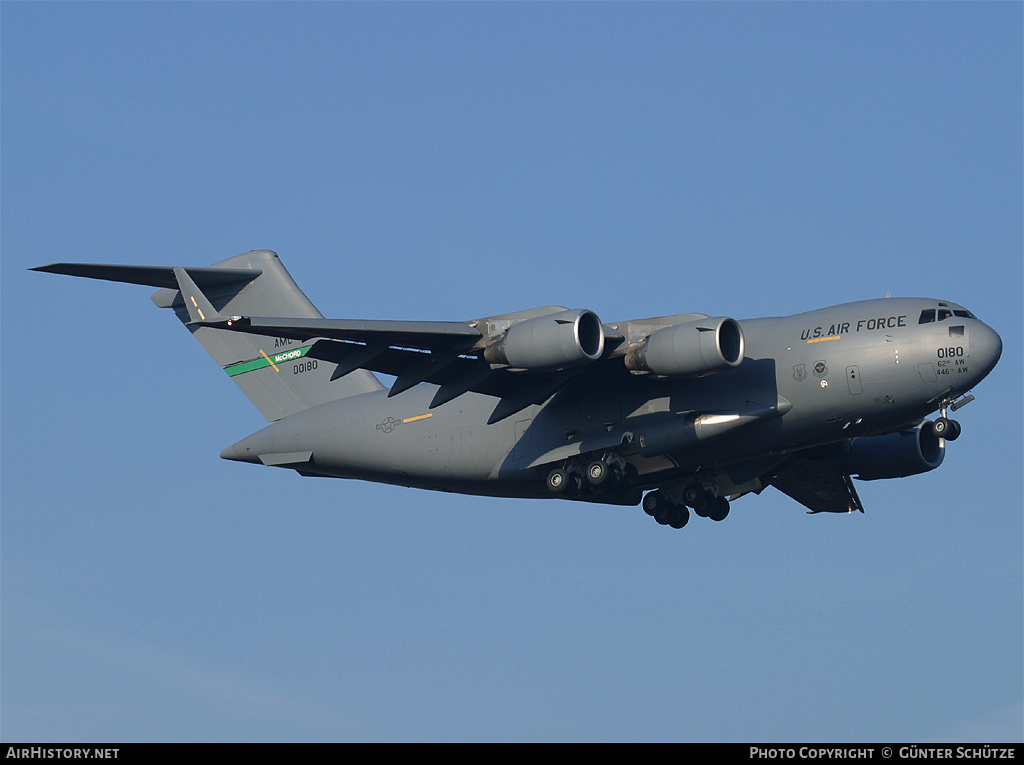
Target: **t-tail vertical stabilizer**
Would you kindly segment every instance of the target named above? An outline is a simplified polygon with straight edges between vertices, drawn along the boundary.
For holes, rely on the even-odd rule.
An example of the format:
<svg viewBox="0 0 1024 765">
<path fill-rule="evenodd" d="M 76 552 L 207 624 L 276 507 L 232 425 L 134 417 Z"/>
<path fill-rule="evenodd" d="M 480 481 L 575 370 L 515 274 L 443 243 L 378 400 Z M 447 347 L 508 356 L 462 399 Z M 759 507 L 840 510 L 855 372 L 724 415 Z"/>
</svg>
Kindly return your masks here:
<svg viewBox="0 0 1024 765">
<path fill-rule="evenodd" d="M 304 341 L 230 331 L 206 324 L 232 316 L 256 316 L 301 319 L 323 319 L 322 315 L 297 286 L 275 252 L 257 249 L 202 268 L 63 263 L 50 264 L 33 270 L 161 287 L 151 298 L 157 306 L 170 309 L 270 422 L 331 400 L 382 389 L 380 382 L 369 371 L 357 370 L 331 381 L 336 364 L 306 356 L 316 340 Z"/>
</svg>

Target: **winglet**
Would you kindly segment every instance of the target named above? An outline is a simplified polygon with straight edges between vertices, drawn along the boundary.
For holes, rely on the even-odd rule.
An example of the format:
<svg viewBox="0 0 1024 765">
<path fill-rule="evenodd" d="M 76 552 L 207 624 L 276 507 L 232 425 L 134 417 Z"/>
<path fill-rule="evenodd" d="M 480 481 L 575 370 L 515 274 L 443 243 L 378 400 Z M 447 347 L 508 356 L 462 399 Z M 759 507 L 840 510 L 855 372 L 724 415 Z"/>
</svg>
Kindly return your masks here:
<svg viewBox="0 0 1024 765">
<path fill-rule="evenodd" d="M 173 272 L 189 315 L 191 324 L 225 320 L 212 305 L 183 267 L 174 267 Z"/>
</svg>

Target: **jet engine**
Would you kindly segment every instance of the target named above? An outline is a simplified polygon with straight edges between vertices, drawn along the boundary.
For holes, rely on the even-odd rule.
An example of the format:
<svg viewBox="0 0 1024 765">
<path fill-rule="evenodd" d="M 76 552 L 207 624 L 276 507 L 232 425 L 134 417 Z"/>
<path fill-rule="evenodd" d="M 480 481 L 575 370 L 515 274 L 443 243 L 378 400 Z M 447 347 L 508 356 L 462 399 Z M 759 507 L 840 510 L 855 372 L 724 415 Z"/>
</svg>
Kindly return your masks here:
<svg viewBox="0 0 1024 765">
<path fill-rule="evenodd" d="M 936 468 L 942 463 L 945 451 L 944 440 L 934 435 L 929 421 L 924 421 L 911 429 L 895 433 L 855 438 L 850 442 L 848 452 L 843 464 L 844 471 L 863 480 L 872 480 L 904 477 L 927 472 Z"/>
<path fill-rule="evenodd" d="M 605 336 L 602 322 L 591 310 L 579 309 L 563 311 L 522 321 L 510 326 L 497 341 L 486 348 L 483 355 L 488 362 L 525 370 L 544 370 L 570 367 L 590 362 L 600 358 L 604 351 Z"/>
<path fill-rule="evenodd" d="M 684 377 L 710 374 L 738 366 L 743 359 L 744 349 L 744 336 L 739 323 L 729 317 L 710 317 L 665 328 L 654 332 L 638 346 L 626 353 L 625 365 L 631 370 L 651 372 L 659 375 Z"/>
</svg>

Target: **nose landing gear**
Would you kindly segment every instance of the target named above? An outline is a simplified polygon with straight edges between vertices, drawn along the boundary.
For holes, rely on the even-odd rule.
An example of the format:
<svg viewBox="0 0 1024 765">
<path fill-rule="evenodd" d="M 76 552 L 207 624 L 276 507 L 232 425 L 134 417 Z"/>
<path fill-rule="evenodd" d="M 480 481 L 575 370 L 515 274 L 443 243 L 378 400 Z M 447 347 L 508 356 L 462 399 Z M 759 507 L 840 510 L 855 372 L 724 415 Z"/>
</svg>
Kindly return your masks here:
<svg viewBox="0 0 1024 765">
<path fill-rule="evenodd" d="M 959 421 L 947 418 L 947 408 L 955 411 L 974 400 L 973 395 L 968 395 L 954 403 L 952 399 L 948 399 L 941 402 L 939 413 L 940 415 L 931 425 L 932 432 L 936 437 L 944 439 L 948 441 L 954 441 L 961 435 L 962 429 Z"/>
<path fill-rule="evenodd" d="M 931 424 L 932 432 L 936 437 L 951 441 L 955 440 L 960 436 L 962 429 L 958 421 L 946 418 L 945 416 L 941 416 Z"/>
</svg>

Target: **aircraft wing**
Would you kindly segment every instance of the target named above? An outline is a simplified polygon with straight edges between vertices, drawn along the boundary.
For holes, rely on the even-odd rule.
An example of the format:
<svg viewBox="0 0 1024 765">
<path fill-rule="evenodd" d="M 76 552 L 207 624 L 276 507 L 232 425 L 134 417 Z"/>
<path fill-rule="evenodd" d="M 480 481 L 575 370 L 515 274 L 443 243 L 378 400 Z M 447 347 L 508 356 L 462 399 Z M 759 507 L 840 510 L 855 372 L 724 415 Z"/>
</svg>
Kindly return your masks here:
<svg viewBox="0 0 1024 765">
<path fill-rule="evenodd" d="M 482 338 L 481 332 L 466 322 L 370 320 L 259 318 L 246 317 L 233 320 L 225 328 L 256 334 L 289 338 L 301 341 L 322 338 L 346 342 L 369 343 L 377 342 L 429 351 L 441 345 L 446 346 L 469 348 Z"/>
<path fill-rule="evenodd" d="M 857 510 L 864 512 L 862 504 L 851 477 L 843 471 L 834 459 L 811 459 L 796 455 L 783 464 L 774 474 L 769 483 L 798 502 L 807 507 L 810 513 L 828 512 L 847 513 Z"/>
<path fill-rule="evenodd" d="M 337 364 L 331 379 L 338 379 L 357 369 L 364 369 L 396 377 L 387 395 L 394 396 L 422 382 L 439 385 L 429 407 L 434 408 L 470 391 L 487 394 L 500 399 L 488 421 L 493 423 L 512 415 L 530 405 L 542 403 L 586 367 L 578 366 L 545 370 L 511 369 L 490 363 L 483 355 L 493 339 L 473 325 L 487 325 L 491 319 L 468 322 L 432 322 L 377 320 L 296 319 L 246 317 L 218 317 L 217 321 L 203 323 L 217 328 L 266 336 L 282 337 L 304 342 L 315 340 L 305 356 Z M 612 331 L 605 331 L 605 339 L 610 349 L 623 339 Z M 553 308 L 522 313 L 531 318 L 561 309 Z"/>
</svg>

